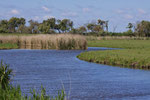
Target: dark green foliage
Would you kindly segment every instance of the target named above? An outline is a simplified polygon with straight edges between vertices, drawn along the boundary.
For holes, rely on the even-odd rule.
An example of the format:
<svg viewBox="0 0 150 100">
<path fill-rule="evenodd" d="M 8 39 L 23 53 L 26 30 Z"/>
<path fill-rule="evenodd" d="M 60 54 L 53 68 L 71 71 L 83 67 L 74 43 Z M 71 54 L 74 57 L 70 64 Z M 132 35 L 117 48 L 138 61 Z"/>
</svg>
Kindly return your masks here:
<svg viewBox="0 0 150 100">
<path fill-rule="evenodd" d="M 61 19 L 50 18 L 46 20 L 43 20 L 42 24 L 37 21 L 31 20 L 27 21 L 29 22 L 29 26 L 27 26 L 25 25 L 26 21 L 24 18 L 21 18 L 13 17 L 8 20 L 1 20 L 0 23 L 0 33 L 19 33 L 40 34 L 40 33 L 45 34 L 63 33 L 67 33 L 78 34 L 86 35 L 103 36 L 135 36 L 146 37 L 150 37 L 150 22 L 148 21 L 144 21 L 144 20 L 136 24 L 130 23 L 127 25 L 129 26 L 125 27 L 129 29 L 125 32 L 118 32 L 120 33 L 114 32 L 109 32 L 108 29 L 108 21 L 106 21 L 98 19 L 98 21 L 94 23 L 89 23 L 85 25 L 87 26 L 79 26 L 78 28 L 74 28 L 74 22 L 69 19 L 65 19 L 59 20 Z"/>
<path fill-rule="evenodd" d="M 2 60 L 1 62 L 0 69 L 0 84 L 3 89 L 4 89 L 9 85 L 12 73 L 12 69 L 9 69 L 9 65 L 5 64 L 4 65 Z"/>
</svg>

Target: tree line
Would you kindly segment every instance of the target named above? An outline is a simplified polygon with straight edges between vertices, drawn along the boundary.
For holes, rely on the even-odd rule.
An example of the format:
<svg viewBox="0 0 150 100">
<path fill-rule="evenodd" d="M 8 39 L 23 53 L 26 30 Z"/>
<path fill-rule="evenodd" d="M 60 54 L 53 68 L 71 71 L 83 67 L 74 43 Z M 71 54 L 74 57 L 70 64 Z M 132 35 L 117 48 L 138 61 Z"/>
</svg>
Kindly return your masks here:
<svg viewBox="0 0 150 100">
<path fill-rule="evenodd" d="M 45 20 L 42 21 L 42 23 L 37 22 L 39 21 L 30 20 L 28 21 L 29 25 L 30 26 L 26 26 L 26 19 L 24 18 L 19 18 L 13 17 L 8 20 L 1 20 L 0 23 L 0 33 L 27 33 L 36 34 L 41 33 L 45 34 L 44 33 L 48 34 L 59 33 L 81 33 L 79 34 L 83 33 L 92 32 L 98 33 L 99 32 L 104 32 L 104 28 L 106 27 L 107 32 L 108 30 L 108 22 L 104 21 L 103 21 L 99 19 L 97 23 L 90 23 L 86 25 L 82 26 L 81 26 L 78 28 L 74 28 L 74 22 L 69 19 L 63 19 L 63 20 L 52 18 Z"/>
<path fill-rule="evenodd" d="M 54 18 L 50 18 L 46 20 L 43 20 L 40 24 L 38 21 L 30 20 L 28 21 L 29 25 L 27 27 L 26 23 L 26 19 L 25 18 L 21 18 L 13 17 L 8 20 L 0 20 L 0 33 L 21 33 L 38 34 L 46 34 L 63 33 L 81 34 L 86 35 L 99 35 L 103 36 L 107 35 L 118 36 L 122 35 L 133 36 L 145 36 L 149 37 L 150 35 L 150 22 L 148 21 L 144 21 L 144 20 L 135 24 L 131 23 L 130 22 L 126 28 L 128 28 L 128 31 L 120 33 L 110 32 L 108 30 L 108 21 L 103 21 L 105 20 L 98 19 L 97 22 L 93 23 L 89 23 L 84 25 L 77 28 L 74 28 L 74 22 L 69 19 L 62 19 L 62 20 Z"/>
</svg>

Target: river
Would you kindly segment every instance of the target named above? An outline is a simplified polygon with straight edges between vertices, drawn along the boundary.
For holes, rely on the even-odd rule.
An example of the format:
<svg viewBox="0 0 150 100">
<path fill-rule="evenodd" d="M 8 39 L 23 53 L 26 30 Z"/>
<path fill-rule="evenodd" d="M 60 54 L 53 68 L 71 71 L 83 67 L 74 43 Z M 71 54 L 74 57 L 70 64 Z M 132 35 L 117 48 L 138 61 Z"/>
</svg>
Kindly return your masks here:
<svg viewBox="0 0 150 100">
<path fill-rule="evenodd" d="M 82 52 L 86 52 L 82 50 L 70 50 L 72 51 L 66 50 L 0 50 L 0 57 L 5 63 L 10 64 L 10 66 L 13 70 L 15 75 L 13 79 L 12 84 L 20 84 L 22 91 L 27 94 L 30 92 L 30 88 L 35 88 L 33 89 L 39 90 L 42 84 L 46 89 L 47 93 L 53 96 L 57 94 L 58 90 L 62 90 L 63 85 L 68 98 L 69 96 L 69 100 L 150 100 L 150 71 L 134 69 L 123 68 L 91 63 L 79 60 L 76 56 Z M 91 47 L 86 51 L 95 50 L 105 50 L 109 48 L 97 48 Z"/>
</svg>

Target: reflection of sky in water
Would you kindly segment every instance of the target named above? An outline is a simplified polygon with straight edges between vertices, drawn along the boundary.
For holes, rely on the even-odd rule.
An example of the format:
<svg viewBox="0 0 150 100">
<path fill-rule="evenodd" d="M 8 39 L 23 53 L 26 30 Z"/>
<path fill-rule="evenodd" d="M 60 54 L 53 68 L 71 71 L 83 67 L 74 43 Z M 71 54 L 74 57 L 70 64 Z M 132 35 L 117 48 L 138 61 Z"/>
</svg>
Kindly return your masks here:
<svg viewBox="0 0 150 100">
<path fill-rule="evenodd" d="M 13 83 L 16 84 L 20 84 L 23 92 L 27 93 L 31 90 L 28 88 L 32 88 L 39 89 L 41 85 L 42 84 L 46 89 L 48 94 L 55 95 L 56 95 L 58 90 L 62 89 L 62 83 L 65 87 L 66 92 L 70 91 L 71 92 L 70 99 L 73 100 L 97 100 L 101 99 L 122 100 L 148 100 L 150 97 L 150 83 L 149 76 L 150 78 L 150 73 L 149 71 L 124 68 L 114 67 L 86 62 L 78 59 L 75 57 L 79 54 L 84 51 L 76 50 L 69 51 L 67 50 L 61 50 L 63 51 L 57 50 L 1 50 L 0 53 L 0 59 L 3 59 L 6 63 L 10 64 L 10 67 L 13 68 L 15 75 Z M 99 48 L 89 48 L 89 50 L 96 50 Z M 104 49 L 106 48 L 102 48 L 100 49 Z"/>
</svg>

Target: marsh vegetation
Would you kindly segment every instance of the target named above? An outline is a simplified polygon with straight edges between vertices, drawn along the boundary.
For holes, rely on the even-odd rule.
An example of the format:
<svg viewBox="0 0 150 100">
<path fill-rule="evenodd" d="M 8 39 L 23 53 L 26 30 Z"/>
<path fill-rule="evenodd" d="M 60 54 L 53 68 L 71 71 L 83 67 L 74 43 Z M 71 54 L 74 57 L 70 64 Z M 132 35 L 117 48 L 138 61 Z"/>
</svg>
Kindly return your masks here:
<svg viewBox="0 0 150 100">
<path fill-rule="evenodd" d="M 64 34 L 54 34 L 52 35 L 34 35 L 24 36 L 8 35 L 1 35 L 0 38 L 1 44 L 1 48 L 5 48 L 6 47 L 6 49 L 8 45 L 9 46 L 8 49 L 9 48 L 17 48 L 17 45 L 19 49 L 52 49 L 69 50 L 75 50 L 73 49 L 79 50 L 79 49 L 83 50 L 87 49 L 87 44 L 86 39 L 85 37 L 80 35 Z M 10 46 L 9 45 L 9 44 L 13 44 L 11 45 Z M 6 46 L 5 47 L 4 47 L 2 46 Z"/>
</svg>

